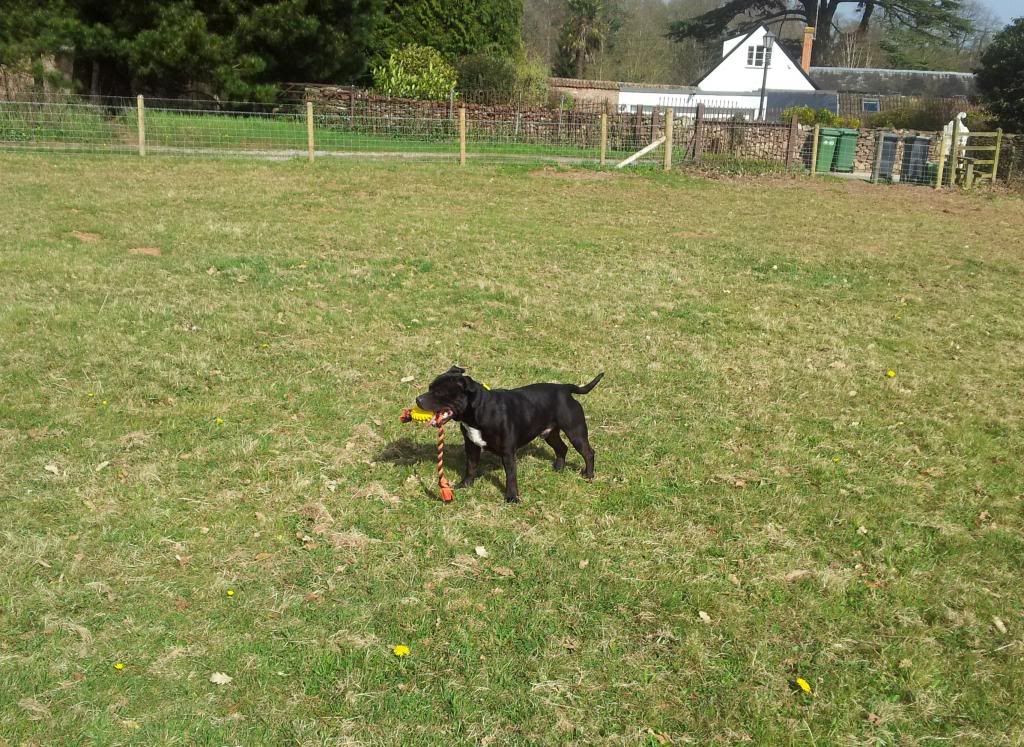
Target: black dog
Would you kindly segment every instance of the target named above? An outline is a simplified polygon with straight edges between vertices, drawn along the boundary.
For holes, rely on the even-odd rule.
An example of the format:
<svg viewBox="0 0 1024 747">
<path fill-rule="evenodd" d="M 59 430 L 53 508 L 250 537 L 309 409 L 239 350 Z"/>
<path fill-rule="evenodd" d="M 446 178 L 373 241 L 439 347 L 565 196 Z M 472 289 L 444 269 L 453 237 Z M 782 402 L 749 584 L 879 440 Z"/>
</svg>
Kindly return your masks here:
<svg viewBox="0 0 1024 747">
<path fill-rule="evenodd" d="M 465 440 L 466 472 L 459 487 L 468 487 L 475 481 L 481 452 L 485 448 L 501 457 L 506 475 L 505 501 L 515 502 L 519 500 L 516 466 L 516 451 L 541 435 L 555 451 L 554 469 L 564 469 L 567 447 L 558 434 L 563 430 L 575 449 L 583 456 L 585 463 L 582 475 L 589 480 L 594 477 L 594 452 L 588 440 L 588 431 L 583 408 L 571 395 L 589 393 L 603 377 L 603 372 L 585 386 L 545 383 L 539 383 L 508 390 L 489 390 L 466 375 L 463 368 L 453 366 L 430 384 L 427 392 L 416 398 L 416 403 L 420 408 L 436 413 L 431 423 L 438 426 L 451 419 L 458 421 Z"/>
</svg>

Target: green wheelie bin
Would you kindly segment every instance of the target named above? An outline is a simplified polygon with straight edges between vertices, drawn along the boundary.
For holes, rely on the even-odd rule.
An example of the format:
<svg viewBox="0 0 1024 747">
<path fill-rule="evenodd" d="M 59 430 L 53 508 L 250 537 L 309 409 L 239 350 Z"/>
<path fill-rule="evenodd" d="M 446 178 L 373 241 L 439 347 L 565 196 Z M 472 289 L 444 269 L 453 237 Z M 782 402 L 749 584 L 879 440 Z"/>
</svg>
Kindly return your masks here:
<svg viewBox="0 0 1024 747">
<path fill-rule="evenodd" d="M 836 172 L 850 173 L 854 171 L 857 142 L 860 130 L 848 128 L 841 128 L 837 130 L 839 134 L 835 160 L 835 168 Z"/>
<path fill-rule="evenodd" d="M 819 132 L 819 142 L 815 170 L 818 173 L 827 173 L 831 171 L 832 166 L 840 134 L 840 130 L 836 128 L 821 128 Z"/>
</svg>

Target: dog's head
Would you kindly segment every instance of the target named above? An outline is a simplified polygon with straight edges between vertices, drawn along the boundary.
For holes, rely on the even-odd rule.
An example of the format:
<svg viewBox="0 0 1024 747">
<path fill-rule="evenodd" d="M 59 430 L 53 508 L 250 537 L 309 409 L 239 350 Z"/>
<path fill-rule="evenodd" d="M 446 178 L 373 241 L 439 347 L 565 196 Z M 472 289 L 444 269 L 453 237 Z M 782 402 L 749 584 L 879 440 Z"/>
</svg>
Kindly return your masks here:
<svg viewBox="0 0 1024 747">
<path fill-rule="evenodd" d="M 465 374 L 465 369 L 453 365 L 449 370 L 437 377 L 429 386 L 427 391 L 416 398 L 416 403 L 420 408 L 433 412 L 434 416 L 430 422 L 436 427 L 441 425 L 451 419 L 461 420 L 482 386 Z"/>
</svg>

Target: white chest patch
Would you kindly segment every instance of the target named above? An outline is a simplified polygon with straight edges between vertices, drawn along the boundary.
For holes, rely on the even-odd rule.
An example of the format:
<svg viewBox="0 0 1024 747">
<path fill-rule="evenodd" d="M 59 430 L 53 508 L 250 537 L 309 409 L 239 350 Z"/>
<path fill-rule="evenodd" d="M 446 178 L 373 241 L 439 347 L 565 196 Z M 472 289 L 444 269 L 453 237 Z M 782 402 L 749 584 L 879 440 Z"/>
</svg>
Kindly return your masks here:
<svg viewBox="0 0 1024 747">
<path fill-rule="evenodd" d="M 482 448 L 487 445 L 482 436 L 481 432 L 477 429 L 469 426 L 465 426 L 466 434 L 467 438 L 473 443 Z"/>
</svg>

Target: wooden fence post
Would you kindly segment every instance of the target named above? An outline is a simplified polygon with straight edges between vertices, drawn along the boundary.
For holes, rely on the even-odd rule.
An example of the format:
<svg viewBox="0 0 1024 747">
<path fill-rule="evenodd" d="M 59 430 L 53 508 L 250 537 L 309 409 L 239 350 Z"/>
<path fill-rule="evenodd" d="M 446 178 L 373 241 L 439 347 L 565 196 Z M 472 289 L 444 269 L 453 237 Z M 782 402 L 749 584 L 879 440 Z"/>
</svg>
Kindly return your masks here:
<svg viewBox="0 0 1024 747">
<path fill-rule="evenodd" d="M 954 116 L 951 137 L 950 161 L 949 166 L 951 170 L 950 175 L 950 180 L 951 186 L 955 184 L 958 175 L 959 167 L 959 119 Z"/>
<path fill-rule="evenodd" d="M 814 127 L 812 139 L 811 166 L 811 177 L 815 176 L 817 172 L 817 162 L 820 133 L 820 124 L 816 123 Z"/>
<path fill-rule="evenodd" d="M 699 103 L 696 110 L 694 138 L 694 162 L 698 164 L 701 163 L 703 151 L 703 136 L 705 113 L 706 108 L 704 103 Z"/>
<path fill-rule="evenodd" d="M 349 93 L 349 106 L 350 126 L 354 124 L 355 113 L 356 103 L 356 92 L 354 87 L 351 87 Z"/>
<path fill-rule="evenodd" d="M 785 159 L 785 170 L 789 172 L 793 158 L 793 147 L 797 140 L 799 133 L 799 121 L 797 116 L 794 112 L 791 119 Z"/>
<path fill-rule="evenodd" d="M 144 157 L 146 153 L 145 115 L 144 98 L 141 94 L 137 96 L 137 117 L 138 139 L 138 152 L 140 156 Z"/>
<path fill-rule="evenodd" d="M 607 128 L 608 120 L 607 113 L 604 111 L 601 115 L 600 128 L 600 165 L 604 166 L 606 162 L 607 144 Z"/>
<path fill-rule="evenodd" d="M 314 129 L 313 108 L 313 101 L 306 101 L 306 108 L 307 141 L 308 159 L 311 164 L 314 160 L 315 154 Z"/>
<path fill-rule="evenodd" d="M 997 177 L 1003 136 L 1003 132 L 1002 128 L 997 128 L 996 132 L 995 149 L 993 157 L 992 170 L 992 183 L 995 184 Z"/>
<path fill-rule="evenodd" d="M 880 172 L 880 166 L 882 157 L 884 138 L 884 131 L 879 129 L 876 139 L 876 150 L 872 172 L 872 183 L 877 184 L 879 180 Z"/>
<path fill-rule="evenodd" d="M 465 167 L 466 161 L 466 110 L 464 106 L 459 108 L 459 131 L 460 153 L 460 165 Z"/>
<path fill-rule="evenodd" d="M 946 156 L 945 152 L 947 143 L 945 133 L 944 131 L 940 138 L 936 175 L 936 179 L 934 187 L 937 190 L 942 189 L 944 173 L 946 162 Z"/>
<path fill-rule="evenodd" d="M 664 171 L 671 171 L 672 166 L 673 144 L 674 110 L 669 106 L 665 111 L 665 122 L 664 126 L 665 132 Z"/>
</svg>

